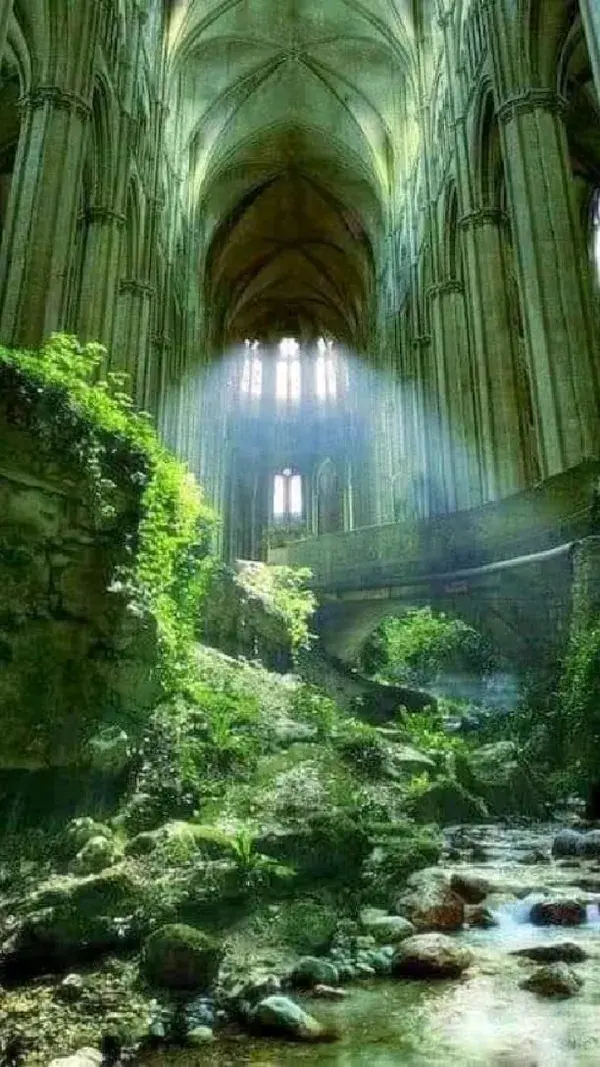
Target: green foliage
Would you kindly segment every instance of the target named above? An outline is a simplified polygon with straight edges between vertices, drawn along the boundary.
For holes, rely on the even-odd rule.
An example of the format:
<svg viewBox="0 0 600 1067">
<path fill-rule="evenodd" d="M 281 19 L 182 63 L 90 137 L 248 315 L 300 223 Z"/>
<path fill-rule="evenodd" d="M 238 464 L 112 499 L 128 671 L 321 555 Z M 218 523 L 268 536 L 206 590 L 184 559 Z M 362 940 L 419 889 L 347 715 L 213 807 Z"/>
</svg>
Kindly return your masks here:
<svg viewBox="0 0 600 1067">
<path fill-rule="evenodd" d="M 386 618 L 369 641 L 363 652 L 363 667 L 371 674 L 377 674 L 387 681 L 412 685 L 426 685 L 436 681 L 444 673 L 486 674 L 492 667 L 493 663 L 490 651 L 481 635 L 461 620 L 449 618 L 444 613 L 436 613 L 428 607 L 412 610 L 400 617 Z"/>
<path fill-rule="evenodd" d="M 449 734 L 444 728 L 443 704 L 439 704 L 437 708 L 432 707 L 417 713 L 411 713 L 406 719 L 406 730 L 411 742 L 420 750 L 432 756 L 441 755 L 452 752 L 457 753 L 463 753 L 468 751 L 470 745 L 464 737 L 454 734 Z"/>
<path fill-rule="evenodd" d="M 115 577 L 111 591 L 127 596 L 132 611 L 142 616 L 149 612 L 156 617 L 161 648 L 160 673 L 166 692 L 174 692 L 189 668 L 187 653 L 200 600 L 206 582 L 207 558 L 217 519 L 188 471 L 160 445 L 149 414 L 135 411 L 127 389 L 128 375 L 115 373 L 99 376 L 107 352 L 98 344 L 80 345 L 74 337 L 54 334 L 38 352 L 0 349 L 0 379 L 4 388 L 35 413 L 40 447 L 66 457 L 75 464 L 88 488 L 91 507 L 99 528 L 110 525 L 119 511 L 117 506 L 125 485 L 138 494 L 141 519 L 134 544 L 129 530 L 122 530 L 123 547 L 130 560 Z"/>
<path fill-rule="evenodd" d="M 382 774 L 387 760 L 387 747 L 375 728 L 356 720 L 348 719 L 343 723 L 334 736 L 334 745 L 341 758 L 352 766 L 356 772 L 362 776 L 377 778 Z"/>
<path fill-rule="evenodd" d="M 307 584 L 311 577 L 311 571 L 306 568 L 293 568 L 285 566 L 266 566 L 258 564 L 244 569 L 238 580 L 250 594 L 259 597 L 282 620 L 289 637 L 293 652 L 309 647 L 310 641 L 309 621 L 313 614 L 316 606 L 316 601 L 313 595 L 307 588 Z"/>
</svg>

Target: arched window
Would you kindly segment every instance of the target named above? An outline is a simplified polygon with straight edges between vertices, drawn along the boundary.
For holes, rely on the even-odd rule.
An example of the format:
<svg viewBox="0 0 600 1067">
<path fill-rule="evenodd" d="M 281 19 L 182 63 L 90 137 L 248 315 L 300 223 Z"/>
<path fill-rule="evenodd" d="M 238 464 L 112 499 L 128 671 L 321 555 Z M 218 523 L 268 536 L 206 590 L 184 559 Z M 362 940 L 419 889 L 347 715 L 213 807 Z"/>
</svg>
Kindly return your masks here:
<svg viewBox="0 0 600 1067">
<path fill-rule="evenodd" d="M 593 193 L 590 210 L 590 249 L 595 276 L 598 283 L 600 286 L 600 188 Z"/>
<path fill-rule="evenodd" d="M 276 522 L 282 522 L 301 519 L 303 512 L 303 498 L 302 479 L 301 475 L 287 468 L 274 476 L 273 489 L 273 517 Z"/>
<path fill-rule="evenodd" d="M 245 353 L 242 371 L 240 387 L 242 394 L 255 398 L 260 398 L 262 390 L 262 364 L 259 352 L 259 342 L 246 340 L 245 343 Z"/>
<path fill-rule="evenodd" d="M 336 399 L 337 394 L 337 372 L 333 350 L 333 342 L 320 338 L 318 344 L 318 355 L 315 366 L 315 389 L 317 397 L 320 401 Z"/>
<path fill-rule="evenodd" d="M 299 402 L 301 390 L 299 344 L 292 338 L 284 338 L 281 342 L 279 348 L 279 356 L 276 369 L 276 397 L 279 402 Z"/>
</svg>

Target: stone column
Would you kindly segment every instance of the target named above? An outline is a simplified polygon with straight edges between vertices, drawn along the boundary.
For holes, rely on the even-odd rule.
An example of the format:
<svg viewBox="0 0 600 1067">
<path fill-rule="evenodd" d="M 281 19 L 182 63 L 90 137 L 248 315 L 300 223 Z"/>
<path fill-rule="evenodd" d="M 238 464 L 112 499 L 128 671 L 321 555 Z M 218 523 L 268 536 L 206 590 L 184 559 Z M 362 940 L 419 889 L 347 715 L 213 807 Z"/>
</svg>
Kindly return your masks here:
<svg viewBox="0 0 600 1067">
<path fill-rule="evenodd" d="M 502 227 L 508 225 L 508 221 L 499 210 L 488 208 L 468 212 L 459 222 L 464 238 L 465 266 L 468 274 L 471 299 L 471 322 L 473 333 L 473 350 L 477 355 L 477 376 L 481 401 L 479 408 L 479 432 L 484 463 L 484 501 L 515 493 L 526 486 L 526 473 L 520 433 L 518 390 L 514 331 L 509 304 L 502 248 L 503 238 Z"/>
<path fill-rule="evenodd" d="M 580 9 L 586 36 L 597 93 L 600 100 L 600 6 L 597 0 L 580 0 Z"/>
<path fill-rule="evenodd" d="M 530 89 L 505 101 L 499 109 L 505 152 L 505 165 L 512 219 L 519 287 L 521 292 L 532 381 L 537 403 L 542 473 L 545 478 L 597 453 L 599 438 L 598 350 L 596 344 L 583 231 L 572 198 L 562 102 L 554 91 Z"/>
<path fill-rule="evenodd" d="M 14 0 L 0 0 L 0 59 L 2 56 L 5 49 L 9 23 L 13 8 Z"/>
<path fill-rule="evenodd" d="M 36 346 L 51 332 L 63 327 L 68 291 L 70 262 L 76 224 L 87 127 L 90 111 L 87 102 L 78 94 L 49 85 L 39 87 L 23 100 L 23 118 L 0 261 L 0 338 L 3 343 Z"/>
<path fill-rule="evenodd" d="M 450 492 L 448 503 L 450 509 L 462 510 L 481 503 L 481 493 L 477 457 L 477 442 L 473 390 L 463 285 L 459 280 L 449 279 L 432 287 L 429 291 L 432 313 L 432 320 L 436 341 L 434 346 L 439 358 L 440 391 L 447 428 L 447 442 L 450 453 L 445 458 Z"/>
<path fill-rule="evenodd" d="M 106 346 L 110 345 L 115 314 L 116 296 L 115 279 L 118 275 L 120 253 L 123 229 L 126 220 L 124 215 L 109 208 L 94 207 L 90 210 L 87 221 L 86 247 L 82 273 L 77 326 L 81 340 L 99 341 Z"/>
<path fill-rule="evenodd" d="M 151 317 L 151 306 L 155 288 L 146 282 L 135 279 L 127 279 L 120 283 L 119 290 L 116 335 L 112 348 L 112 356 L 110 370 L 124 371 L 130 375 L 131 383 L 131 394 L 137 406 L 142 409 L 146 398 L 148 357 Z"/>
</svg>

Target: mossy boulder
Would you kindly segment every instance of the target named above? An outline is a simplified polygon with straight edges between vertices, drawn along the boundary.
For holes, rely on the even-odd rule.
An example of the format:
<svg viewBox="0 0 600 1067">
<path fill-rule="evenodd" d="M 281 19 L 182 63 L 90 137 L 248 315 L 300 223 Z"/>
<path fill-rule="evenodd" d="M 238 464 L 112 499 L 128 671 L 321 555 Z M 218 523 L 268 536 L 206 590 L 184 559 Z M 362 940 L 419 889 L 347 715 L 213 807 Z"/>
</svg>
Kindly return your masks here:
<svg viewBox="0 0 600 1067">
<path fill-rule="evenodd" d="M 489 813 L 484 801 L 468 792 L 458 781 L 448 778 L 440 778 L 427 787 L 427 789 L 414 799 L 412 805 L 412 815 L 417 823 L 436 823 L 440 825 L 449 825 L 469 823 L 477 823 L 487 820 Z"/>
<path fill-rule="evenodd" d="M 121 851 L 113 838 L 102 835 L 96 835 L 88 840 L 84 846 L 77 854 L 71 864 L 71 869 L 76 873 L 86 875 L 99 872 L 114 865 L 121 857 Z"/>
<path fill-rule="evenodd" d="M 67 825 L 62 833 L 57 845 L 60 855 L 67 859 L 73 859 L 92 839 L 100 837 L 110 841 L 113 835 L 109 826 L 90 817 L 85 816 L 72 819 Z"/>
<path fill-rule="evenodd" d="M 311 989 L 317 985 L 336 986 L 338 981 L 338 972 L 336 968 L 329 960 L 309 956 L 300 959 L 293 969 L 290 975 L 290 985 L 296 989 Z"/>
<path fill-rule="evenodd" d="M 223 952 L 221 944 L 203 931 L 184 924 L 172 924 L 162 927 L 149 937 L 144 946 L 141 962 L 142 972 L 151 984 L 172 989 L 187 990 L 208 990 L 213 984 L 217 977 Z"/>
<path fill-rule="evenodd" d="M 457 765 L 457 775 L 469 791 L 484 801 L 491 815 L 501 817 L 516 815 L 540 818 L 546 814 L 543 801 L 542 789 L 531 769 L 520 762 L 516 744 L 510 741 L 503 741 L 483 746 L 471 752 L 467 761 L 463 757 L 462 766 Z"/>
</svg>

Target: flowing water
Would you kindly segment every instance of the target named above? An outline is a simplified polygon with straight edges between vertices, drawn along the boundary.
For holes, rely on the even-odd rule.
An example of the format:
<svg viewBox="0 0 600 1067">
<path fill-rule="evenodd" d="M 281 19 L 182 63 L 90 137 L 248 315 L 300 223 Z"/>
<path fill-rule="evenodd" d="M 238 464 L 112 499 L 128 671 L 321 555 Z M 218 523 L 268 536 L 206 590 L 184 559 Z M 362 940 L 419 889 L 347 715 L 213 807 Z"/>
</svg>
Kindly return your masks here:
<svg viewBox="0 0 600 1067">
<path fill-rule="evenodd" d="M 302 1004 L 320 1020 L 335 1025 L 343 1036 L 332 1045 L 302 1045 L 252 1041 L 246 1037 L 220 1037 L 216 1043 L 198 1050 L 156 1055 L 146 1060 L 146 1067 L 325 1067 L 513 1067 L 600 1067 L 600 863 L 585 862 L 573 867 L 552 863 L 526 865 L 521 861 L 528 850 L 542 845 L 548 852 L 555 827 L 532 831 L 502 829 L 495 826 L 479 828 L 473 833 L 485 847 L 489 859 L 478 865 L 447 862 L 448 869 L 467 868 L 488 878 L 499 894 L 516 893 L 520 899 L 492 897 L 492 908 L 499 925 L 489 930 L 465 930 L 454 936 L 473 947 L 477 960 L 459 982 L 371 981 L 351 986 L 348 999 L 333 1004 L 302 997 Z M 546 999 L 520 989 L 518 983 L 538 965 L 510 954 L 511 950 L 551 941 L 578 941 L 590 953 L 588 961 L 573 966 L 585 982 L 579 995 L 565 1000 Z M 532 902 L 554 892 L 586 901 L 588 921 L 580 927 L 535 927 L 527 921 Z"/>
</svg>

